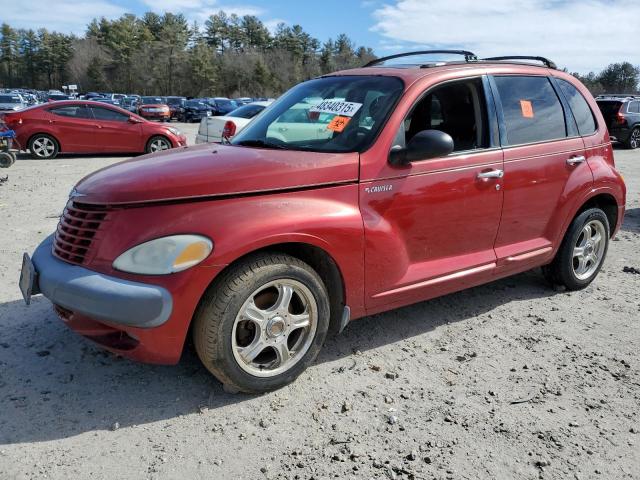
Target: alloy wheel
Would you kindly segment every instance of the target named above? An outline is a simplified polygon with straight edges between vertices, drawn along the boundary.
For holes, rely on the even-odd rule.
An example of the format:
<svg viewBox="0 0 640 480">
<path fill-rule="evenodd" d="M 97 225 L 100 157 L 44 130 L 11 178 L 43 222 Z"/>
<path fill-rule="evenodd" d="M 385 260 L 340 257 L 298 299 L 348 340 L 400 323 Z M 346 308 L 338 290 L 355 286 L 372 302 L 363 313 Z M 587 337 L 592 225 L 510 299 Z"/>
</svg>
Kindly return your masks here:
<svg viewBox="0 0 640 480">
<path fill-rule="evenodd" d="M 636 128 L 632 131 L 629 143 L 631 149 L 635 149 L 639 147 L 640 147 L 640 128 Z"/>
<path fill-rule="evenodd" d="M 170 148 L 169 142 L 163 139 L 159 138 L 152 141 L 149 148 L 150 152 L 156 152 L 160 151 L 167 150 Z"/>
<path fill-rule="evenodd" d="M 254 291 L 244 303 L 236 317 L 232 331 L 232 348 L 234 357 L 239 366 L 246 372 L 257 377 L 272 377 L 291 369 L 308 351 L 314 339 L 318 323 L 318 307 L 315 299 L 309 288 L 300 282 L 292 279 L 282 279 L 267 283 Z"/>
<path fill-rule="evenodd" d="M 573 250 L 572 265 L 575 276 L 580 280 L 584 280 L 590 277 L 599 267 L 603 259 L 606 245 L 606 230 L 604 225 L 598 220 L 592 220 L 585 225 L 579 235 Z"/>
<path fill-rule="evenodd" d="M 37 156 L 41 158 L 47 158 L 53 154 L 55 150 L 55 145 L 52 140 L 46 137 L 39 137 L 32 142 L 32 147 L 33 153 Z"/>
</svg>

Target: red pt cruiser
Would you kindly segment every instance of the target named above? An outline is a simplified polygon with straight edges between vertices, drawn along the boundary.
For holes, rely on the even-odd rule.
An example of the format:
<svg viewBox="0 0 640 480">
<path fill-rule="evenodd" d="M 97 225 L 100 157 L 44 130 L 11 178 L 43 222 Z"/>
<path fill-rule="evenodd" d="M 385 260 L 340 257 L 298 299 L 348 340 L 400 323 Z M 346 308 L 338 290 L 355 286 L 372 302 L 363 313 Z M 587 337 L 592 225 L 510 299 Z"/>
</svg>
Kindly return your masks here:
<svg viewBox="0 0 640 480">
<path fill-rule="evenodd" d="M 73 190 L 56 231 L 25 259 L 20 284 L 26 299 L 39 291 L 51 300 L 63 321 L 76 331 L 112 351 L 139 361 L 177 363 L 190 331 L 203 364 L 230 389 L 261 393 L 293 381 L 316 357 L 329 331 L 340 331 L 351 320 L 478 285 L 540 266 L 549 281 L 576 291 L 595 279 L 624 214 L 625 186 L 614 165 L 610 139 L 596 103 L 584 86 L 544 58 L 542 67 L 507 58 L 478 60 L 469 51 L 464 53 L 464 61 L 394 66 L 384 58 L 371 65 L 310 80 L 289 90 L 227 145 L 201 145 L 134 159 L 101 170 L 81 180 Z"/>
</svg>

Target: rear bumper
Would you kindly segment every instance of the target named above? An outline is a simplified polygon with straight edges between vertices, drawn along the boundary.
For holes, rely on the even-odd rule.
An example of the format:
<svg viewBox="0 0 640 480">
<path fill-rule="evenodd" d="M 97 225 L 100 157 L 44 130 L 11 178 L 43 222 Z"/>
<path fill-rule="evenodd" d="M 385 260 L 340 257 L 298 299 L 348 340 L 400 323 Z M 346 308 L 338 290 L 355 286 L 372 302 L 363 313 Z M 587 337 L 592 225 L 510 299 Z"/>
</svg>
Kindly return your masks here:
<svg viewBox="0 0 640 480">
<path fill-rule="evenodd" d="M 611 137 L 615 137 L 616 141 L 621 142 L 626 142 L 628 139 L 630 135 L 631 131 L 631 129 L 627 128 L 611 128 L 609 131 Z"/>
<path fill-rule="evenodd" d="M 37 274 L 37 289 L 54 304 L 84 316 L 118 326 L 145 328 L 153 328 L 163 324 L 170 318 L 173 308 L 173 300 L 171 294 L 162 287 L 124 280 L 95 272 L 79 266 L 66 263 L 53 256 L 52 250 L 53 234 L 40 244 L 35 251 L 32 258 Z"/>
</svg>

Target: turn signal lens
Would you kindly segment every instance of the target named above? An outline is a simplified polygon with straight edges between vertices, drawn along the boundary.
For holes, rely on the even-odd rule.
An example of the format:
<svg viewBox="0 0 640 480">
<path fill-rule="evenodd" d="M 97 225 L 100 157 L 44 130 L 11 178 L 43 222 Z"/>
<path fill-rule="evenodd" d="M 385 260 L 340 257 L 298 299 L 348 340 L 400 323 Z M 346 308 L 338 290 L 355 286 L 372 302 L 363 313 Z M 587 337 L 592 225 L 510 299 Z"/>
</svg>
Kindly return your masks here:
<svg viewBox="0 0 640 480">
<path fill-rule="evenodd" d="M 113 263 L 114 268 L 121 271 L 138 274 L 159 275 L 168 274 L 182 271 L 194 266 L 204 260 L 213 251 L 213 243 L 208 238 L 197 235 L 175 235 L 160 238 L 143 243 L 128 250 L 119 256 Z"/>
<path fill-rule="evenodd" d="M 180 271 L 195 265 L 208 256 L 211 250 L 211 242 L 203 240 L 198 242 L 192 243 L 185 248 L 176 258 L 173 263 L 173 267 L 174 271 Z"/>
</svg>

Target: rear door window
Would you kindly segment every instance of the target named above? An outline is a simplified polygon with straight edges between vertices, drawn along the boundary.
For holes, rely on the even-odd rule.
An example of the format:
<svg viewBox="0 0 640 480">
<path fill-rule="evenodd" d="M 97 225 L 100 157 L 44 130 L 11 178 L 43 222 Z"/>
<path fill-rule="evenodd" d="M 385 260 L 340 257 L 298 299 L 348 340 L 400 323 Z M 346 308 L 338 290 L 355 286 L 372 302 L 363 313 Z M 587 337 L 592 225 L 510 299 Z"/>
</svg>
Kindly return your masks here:
<svg viewBox="0 0 640 480">
<path fill-rule="evenodd" d="M 106 108 L 91 106 L 93 113 L 96 120 L 114 121 L 125 122 L 129 120 L 129 115 L 124 114 L 120 112 Z"/>
<path fill-rule="evenodd" d="M 58 107 L 49 109 L 49 111 L 55 115 L 65 117 L 85 119 L 90 118 L 90 114 L 88 108 L 84 105 L 67 105 L 69 106 Z"/>
<path fill-rule="evenodd" d="M 640 113 L 640 101 L 635 101 L 630 103 L 628 111 L 631 113 Z"/>
<path fill-rule="evenodd" d="M 584 136 L 589 135 L 595 132 L 597 128 L 593 113 L 583 95 L 570 83 L 561 79 L 557 79 L 558 84 L 567 100 L 575 118 L 580 135 Z"/>
<path fill-rule="evenodd" d="M 496 76 L 494 79 L 498 92 L 503 114 L 506 130 L 506 138 L 502 143 L 508 145 L 517 145 L 561 139 L 567 137 L 567 132 L 563 107 L 548 77 L 526 76 Z"/>
</svg>

